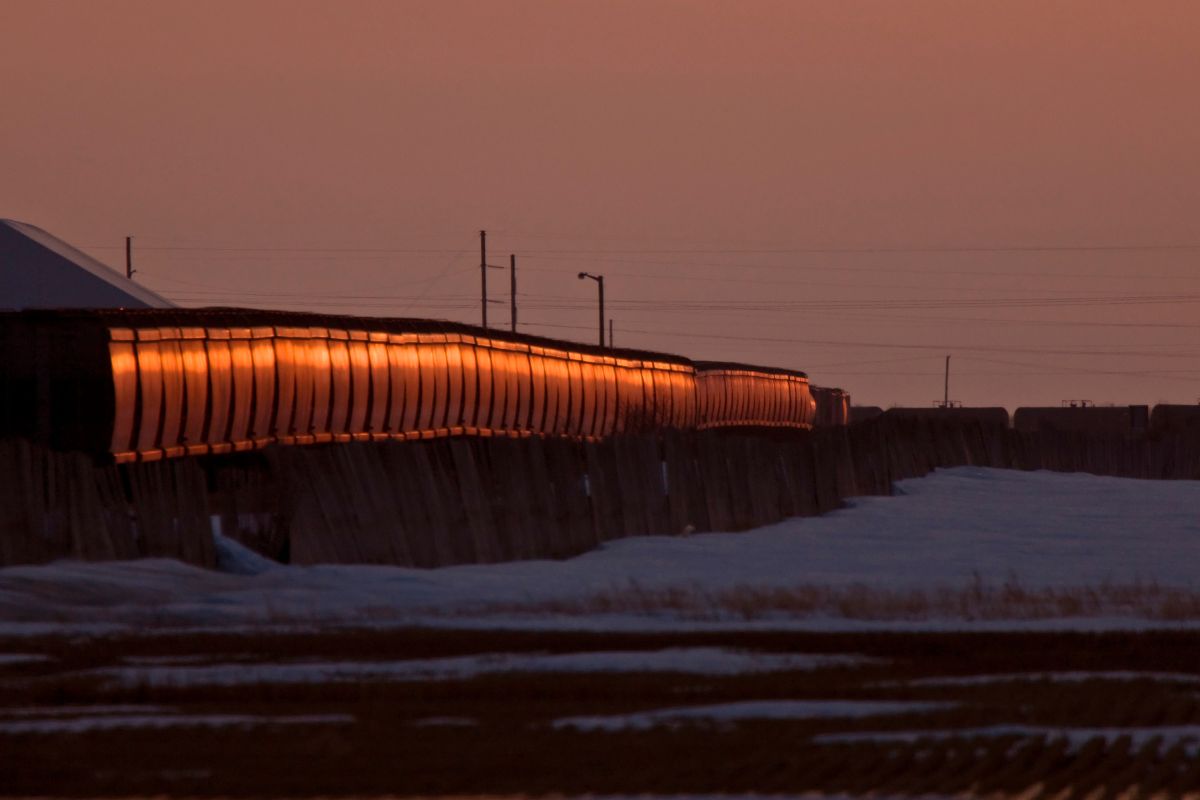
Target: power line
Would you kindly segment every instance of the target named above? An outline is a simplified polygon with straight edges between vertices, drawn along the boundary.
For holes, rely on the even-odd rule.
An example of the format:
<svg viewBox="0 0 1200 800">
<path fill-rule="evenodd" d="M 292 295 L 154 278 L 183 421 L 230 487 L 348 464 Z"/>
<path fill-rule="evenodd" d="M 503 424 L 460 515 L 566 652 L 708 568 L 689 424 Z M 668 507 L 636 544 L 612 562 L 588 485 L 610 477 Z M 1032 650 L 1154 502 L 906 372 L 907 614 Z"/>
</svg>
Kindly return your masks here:
<svg viewBox="0 0 1200 800">
<path fill-rule="evenodd" d="M 712 312 L 734 313 L 801 310 L 829 313 L 843 313 L 849 310 L 944 308 L 959 306 L 972 308 L 1025 307 L 1089 307 L 1097 305 L 1118 305 L 1192 303 L 1200 301 L 1200 296 L 1191 295 L 1094 297 L 1031 299 L 1003 299 L 932 301 L 891 301 L 845 302 L 827 301 L 816 303 L 805 301 L 785 304 L 690 302 L 618 301 L 612 305 L 632 313 L 679 313 Z M 460 295 L 359 295 L 320 293 L 198 291 L 173 292 L 178 299 L 196 301 L 239 301 L 249 298 L 284 300 L 326 306 L 337 300 L 348 301 L 337 305 L 365 305 L 375 307 L 397 301 L 406 302 L 408 307 L 420 301 L 428 308 L 463 309 L 469 301 Z M 586 310 L 590 303 L 572 300 L 567 302 L 530 301 L 526 306 L 539 310 Z M 950 318 L 968 322 L 1035 324 L 1039 321 L 1009 321 L 963 318 Z M 1145 323 L 1147 327 L 1195 328 L 1189 324 Z M 1047 324 L 1070 325 L 1068 321 L 1041 321 Z M 1123 327 L 1140 325 L 1136 323 L 1107 323 Z M 656 332 L 660 335 L 688 335 L 680 332 Z M 1105 325 L 1105 323 L 1078 323 L 1084 325 Z M 925 321 L 919 318 L 907 318 L 911 321 Z"/>
<path fill-rule="evenodd" d="M 535 249 L 526 252 L 544 254 L 661 254 L 684 255 L 725 254 L 778 254 L 782 255 L 801 254 L 920 254 L 943 253 L 1020 253 L 1043 252 L 1139 252 L 1200 250 L 1200 243 L 1162 243 L 1135 244 L 1131 243 L 1044 245 L 1017 244 L 964 246 L 852 247 L 727 248 L 633 249 L 583 248 Z"/>
<path fill-rule="evenodd" d="M 256 247 L 200 246 L 189 246 L 162 245 L 140 247 L 144 250 L 166 252 L 281 253 L 321 253 L 342 254 L 346 253 L 383 254 L 393 253 L 410 254 L 465 254 L 473 251 L 461 248 L 381 248 L 345 247 Z M 101 245 L 89 249 L 111 249 L 110 247 Z"/>
<path fill-rule="evenodd" d="M 712 247 L 694 248 L 553 248 L 531 249 L 523 251 L 533 254 L 558 255 L 693 255 L 716 254 L 748 255 L 761 254 L 920 254 L 943 253 L 1011 253 L 1064 252 L 1168 252 L 1200 250 L 1200 243 L 1191 242 L 1143 243 L 1123 243 L 1018 244 L 881 246 Z M 146 249 L 161 251 L 244 252 L 307 252 L 452 253 L 470 253 L 471 249 L 461 248 L 358 247 L 336 246 L 167 244 L 163 245 L 148 245 Z M 87 246 L 91 249 L 119 249 L 120 245 L 97 244 Z M 139 236 L 150 239 L 159 237 Z"/>
<path fill-rule="evenodd" d="M 450 275 L 462 272 L 473 271 L 474 267 L 465 268 L 458 270 L 451 270 L 450 268 L 459 258 L 458 254 L 450 257 L 436 276 L 425 281 L 426 285 L 422 293 L 401 308 L 399 313 L 405 313 L 414 305 L 418 303 L 422 303 L 426 301 L 428 291 L 435 285 Z"/>
<path fill-rule="evenodd" d="M 1150 377 L 1190 383 L 1200 382 L 1200 370 L 1120 370 L 1073 367 L 1042 363 L 1038 364 L 966 354 L 959 357 L 969 360 L 1004 365 L 1026 367 L 1020 371 L 994 372 L 996 376 L 1051 375 L 1069 372 L 1073 374 L 1128 377 Z M 943 375 L 941 371 L 923 373 L 908 371 L 883 372 L 874 370 L 867 372 L 845 372 L 830 368 L 838 365 L 804 363 L 797 368 L 809 372 L 820 369 L 830 369 L 828 374 L 840 377 L 908 376 L 912 375 L 935 376 Z M 902 363 L 933 358 L 939 349 L 944 350 L 944 345 L 921 346 L 931 354 L 905 358 L 855 362 L 849 366 L 857 366 L 875 363 Z M 533 323 L 533 327 L 542 327 L 579 330 L 591 330 L 584 326 Z M 1028 351 L 1053 355 L 1070 354 L 1057 351 Z M 802 343 L 813 343 L 794 340 L 776 340 L 791 345 Z M 656 332 L 634 330 L 630 332 L 657 335 L 664 335 Z M 960 374 L 983 375 L 988 373 L 970 372 L 960 372 Z M 736 338 L 742 341 L 745 337 L 707 337 L 703 338 Z M 1026 352 L 1019 348 L 1012 348 L 1010 352 Z M 1094 353 L 1089 355 L 1112 356 L 1107 353 Z M 1185 378 L 1181 375 L 1197 375 L 1197 378 Z M 897 347 L 913 347 L 910 345 L 897 345 Z M 956 352 L 960 350 L 974 348 L 955 348 Z M 1189 360 L 1196 355 L 1188 355 Z"/>
<path fill-rule="evenodd" d="M 426 295 L 432 285 L 452 275 L 473 271 L 474 266 L 452 270 L 445 268 L 436 275 L 422 278 L 406 278 L 404 282 L 426 284 L 426 290 L 415 296 L 410 295 L 372 294 L 366 295 L 323 292 L 293 292 L 221 286 L 150 273 L 153 284 L 163 281 L 188 287 L 193 289 L 157 288 L 175 297 L 197 299 L 239 299 L 245 297 L 275 298 L 279 297 L 356 300 L 360 299 L 408 301 L 410 306 L 426 299 L 460 299 L 460 295 Z M 892 322 L 989 324 L 1054 327 L 1177 329 L 1182 330 L 1200 329 L 1200 324 L 1190 323 L 1019 319 L 1007 318 L 951 316 L 918 316 L 860 313 L 849 318 Z M 550 299 L 566 301 L 558 306 L 563 309 L 584 309 L 587 303 L 564 295 L 538 295 L 530 293 L 519 294 L 532 302 L 530 306 L 546 310 L 555 307 L 544 301 Z M 810 306 L 804 310 L 813 313 L 835 313 L 843 316 L 848 309 L 841 307 Z M 1125 302 L 1129 297 L 1088 298 L 1094 302 Z M 949 299 L 942 302 L 975 303 L 976 297 L 961 300 Z M 458 259 L 452 257 L 447 263 L 447 268 Z M 1047 300 L 1073 300 L 1073 298 L 1049 298 Z M 1170 296 L 1171 301 L 1180 300 L 1181 296 Z M 652 301 L 656 308 L 661 306 L 661 301 Z M 1037 302 L 1035 297 L 1026 302 Z M 986 297 L 984 302 L 994 302 Z"/>
<path fill-rule="evenodd" d="M 1158 353 L 1141 350 L 1136 351 L 1067 349 L 1061 348 L 1033 348 L 979 345 L 955 345 L 949 348 L 944 342 L 927 344 L 834 340 L 807 338 L 764 337 L 653 330 L 629 328 L 628 332 L 660 337 L 709 339 L 729 341 L 788 344 L 794 346 L 847 347 L 869 349 L 921 350 L 936 353 L 950 349 L 956 354 L 960 352 L 1007 353 L 1021 353 L 1039 355 L 1066 355 L 1090 357 L 1122 357 L 1186 359 L 1192 360 L 1198 357 L 1200 353 Z M 539 323 L 542 327 L 579 328 L 574 326 Z"/>
<path fill-rule="evenodd" d="M 664 314 L 724 313 L 731 314 L 746 313 L 831 312 L 885 310 L 911 310 L 957 308 L 1084 308 L 1101 306 L 1168 305 L 1200 303 L 1200 295 L 1166 295 L 1162 296 L 1111 296 L 1044 298 L 1010 298 L 885 301 L 835 301 L 831 300 L 799 301 L 663 301 L 622 300 L 611 303 L 612 307 L 629 313 Z M 275 297 L 369 299 L 389 298 L 409 301 L 411 296 L 312 294 L 308 293 L 246 292 L 193 291 L 174 293 L 180 295 L 225 297 L 235 299 L 240 296 Z M 586 309 L 588 305 L 585 301 L 565 300 L 535 301 L 528 302 L 526 306 L 542 310 L 575 311 Z"/>
<path fill-rule="evenodd" d="M 1025 362 L 979 356 L 969 356 L 972 360 L 1003 365 L 1028 367 L 1036 369 L 1041 369 L 1053 365 L 1056 372 L 1070 372 L 1074 374 L 1089 375 L 1106 375 L 1126 377 L 1152 377 L 1167 380 L 1182 380 L 1190 382 L 1200 379 L 1189 379 L 1174 377 L 1175 373 L 1191 373 L 1193 370 L 1112 370 L 1083 368 L 1060 365 L 1030 364 Z"/>
<path fill-rule="evenodd" d="M 1153 279 L 1176 280 L 1200 280 L 1200 276 L 1139 272 L 1133 276 L 1114 276 L 1089 273 L 1072 273 L 1050 272 L 1043 270 L 1030 271 L 962 269 L 915 268 L 911 267 L 813 264 L 751 264 L 728 261 L 674 261 L 639 259 L 583 257 L 540 255 L 535 252 L 529 254 L 527 258 L 580 263 L 595 263 L 684 267 L 690 270 L 699 267 L 785 271 L 816 271 L 842 273 L 850 272 L 915 274 L 939 276 L 958 275 L 973 277 L 987 277 L 1010 278 L 1016 276 L 1052 279 L 1117 280 L 1138 280 Z M 660 273 L 656 276 L 678 279 L 678 274 Z M 548 267 L 539 271 L 559 272 Z M 752 282 L 759 279 L 746 279 Z"/>
<path fill-rule="evenodd" d="M 1169 295 L 1122 295 L 1037 298 L 997 298 L 910 300 L 785 300 L 779 301 L 647 300 L 625 299 L 612 304 L 616 308 L 634 313 L 644 312 L 658 315 L 666 313 L 706 313 L 773 312 L 871 310 L 910 310 L 956 308 L 1067 308 L 1106 306 L 1194 304 L 1200 301 L 1200 294 L 1173 294 Z M 538 308 L 546 310 L 577 310 L 583 307 L 580 303 L 568 301 L 536 303 Z"/>
</svg>

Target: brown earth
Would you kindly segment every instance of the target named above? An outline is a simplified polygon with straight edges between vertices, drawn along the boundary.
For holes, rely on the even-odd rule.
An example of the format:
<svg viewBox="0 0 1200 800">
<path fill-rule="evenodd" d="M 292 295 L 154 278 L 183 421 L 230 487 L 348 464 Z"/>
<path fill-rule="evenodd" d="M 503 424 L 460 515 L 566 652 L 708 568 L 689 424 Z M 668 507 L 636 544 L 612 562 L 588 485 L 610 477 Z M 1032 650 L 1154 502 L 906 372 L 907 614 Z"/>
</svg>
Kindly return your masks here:
<svg viewBox="0 0 1200 800">
<path fill-rule="evenodd" d="M 949 793 L 1108 798 L 1132 789 L 1139 796 L 1177 796 L 1200 789 L 1200 760 L 1182 743 L 1095 738 L 1072 748 L 1063 738 L 1017 733 L 995 737 L 952 731 L 998 725 L 1106 728 L 1200 725 L 1200 633 L 741 633 L 613 634 L 425 630 L 235 633 L 169 633 L 0 639 L 0 653 L 44 654 L 50 660 L 0 665 L 0 794 L 90 796 L 144 795 L 259 796 L 748 792 Z M 783 653 L 863 654 L 878 661 L 816 670 L 718 676 L 653 673 L 508 673 L 458 680 L 386 681 L 187 687 L 122 687 L 89 671 L 128 664 L 127 659 L 194 657 L 194 663 L 397 660 L 488 653 L 638 650 L 701 646 Z M 855 719 L 787 719 L 718 724 L 699 722 L 643 730 L 583 731 L 551 727 L 556 718 L 768 699 L 933 700 L 959 704 L 930 714 Z M 168 706 L 177 714 L 349 715 L 353 720 L 212 727 L 192 726 L 39 733 L 4 730 L 13 720 L 86 715 L 72 706 Z M 919 677 L 1099 670 L 1194 674 L 1198 682 L 1147 675 L 1133 680 L 1005 681 L 971 685 L 911 685 Z M 941 731 L 938 738 L 822 742 L 823 733 Z"/>
</svg>

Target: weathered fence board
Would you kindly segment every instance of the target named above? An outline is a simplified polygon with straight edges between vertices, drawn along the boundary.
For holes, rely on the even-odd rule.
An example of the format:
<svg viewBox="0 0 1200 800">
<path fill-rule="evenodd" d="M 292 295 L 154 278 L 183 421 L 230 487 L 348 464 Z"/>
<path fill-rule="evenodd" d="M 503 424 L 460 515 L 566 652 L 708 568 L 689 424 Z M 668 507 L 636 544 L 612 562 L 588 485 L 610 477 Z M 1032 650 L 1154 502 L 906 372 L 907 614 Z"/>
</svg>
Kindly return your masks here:
<svg viewBox="0 0 1200 800">
<path fill-rule="evenodd" d="M 819 429 L 813 432 L 725 431 L 645 433 L 600 440 L 469 438 L 408 442 L 365 442 L 306 447 L 275 447 L 261 453 L 103 466 L 80 454 L 51 451 L 23 440 L 0 440 L 0 565 L 68 558 L 99 560 L 155 555 L 211 567 L 215 560 L 211 524 L 269 557 L 301 564 L 336 562 L 390 563 L 423 567 L 521 558 L 566 557 L 624 536 L 744 529 L 835 509 L 847 495 L 890 493 L 893 481 L 924 475 L 934 468 L 966 464 L 1024 469 L 1049 469 L 1143 478 L 1200 479 L 1200 431 L 1137 439 L 1072 432 L 1018 432 L 973 421 L 881 417 L 847 428 Z"/>
</svg>

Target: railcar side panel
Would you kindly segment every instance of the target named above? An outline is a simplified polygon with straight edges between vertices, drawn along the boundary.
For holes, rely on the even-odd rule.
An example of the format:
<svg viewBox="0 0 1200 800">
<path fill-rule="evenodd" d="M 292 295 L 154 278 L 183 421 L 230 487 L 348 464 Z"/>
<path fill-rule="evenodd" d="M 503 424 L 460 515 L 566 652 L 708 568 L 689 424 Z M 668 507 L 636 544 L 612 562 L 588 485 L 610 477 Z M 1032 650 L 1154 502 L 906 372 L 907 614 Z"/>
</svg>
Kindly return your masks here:
<svg viewBox="0 0 1200 800">
<path fill-rule="evenodd" d="M 309 349 L 313 360 L 313 435 L 317 442 L 347 441 L 348 419 L 350 411 L 349 354 L 346 332 L 336 329 L 329 329 L 327 338 Z"/>
<path fill-rule="evenodd" d="M 210 390 L 208 419 L 202 434 L 203 440 L 214 453 L 228 452 L 233 449 L 228 436 L 230 410 L 232 402 L 232 363 L 228 329 L 209 329 L 206 333 L 205 350 Z"/>
<path fill-rule="evenodd" d="M 461 432 L 463 427 L 462 414 L 464 391 L 463 349 L 460 341 L 452 340 L 446 345 L 445 352 L 448 390 L 445 425 L 452 432 Z"/>
<path fill-rule="evenodd" d="M 506 432 L 514 431 L 519 429 L 518 420 L 522 412 L 522 388 L 524 375 L 518 353 L 511 349 L 497 347 L 497 352 L 503 353 L 503 360 L 505 367 L 502 373 L 506 382 L 506 406 L 500 430 Z"/>
<path fill-rule="evenodd" d="M 383 333 L 371 332 L 367 346 L 368 369 L 370 374 L 371 395 L 369 402 L 370 411 L 366 431 L 372 439 L 387 439 L 387 419 L 389 399 L 390 380 L 387 342 L 387 335 Z"/>
<path fill-rule="evenodd" d="M 180 439 L 188 454 L 204 454 L 209 448 L 205 427 L 209 401 L 210 367 L 208 361 L 205 343 L 206 331 L 201 328 L 182 329 L 180 344 L 186 399 L 184 407 Z"/>
<path fill-rule="evenodd" d="M 267 435 L 275 436 L 285 441 L 294 433 L 293 418 L 295 407 L 296 384 L 295 371 L 295 360 L 292 340 L 286 336 L 278 336 L 272 341 L 277 384 L 275 412 L 270 428 L 266 431 Z"/>
<path fill-rule="evenodd" d="M 477 361 L 477 349 L 474 339 L 464 339 L 460 349 L 460 355 L 463 377 L 463 399 L 461 415 L 461 422 L 466 432 L 473 433 L 478 430 L 479 405 L 478 405 L 480 377 Z"/>
<path fill-rule="evenodd" d="M 436 388 L 433 400 L 433 413 L 428 426 L 421 431 L 430 435 L 447 432 L 451 399 L 449 386 L 450 382 L 446 341 L 442 341 L 435 340 L 425 349 L 431 357 L 426 368 L 432 372 L 430 376 Z"/>
<path fill-rule="evenodd" d="M 134 454 L 134 425 L 138 399 L 138 367 L 133 332 L 129 330 L 112 330 L 110 334 L 109 350 L 114 384 L 115 416 L 110 449 L 120 458 L 127 459 Z"/>
<path fill-rule="evenodd" d="M 180 445 L 181 426 L 185 400 L 184 389 L 182 354 L 180 348 L 178 329 L 165 328 L 161 330 L 160 357 L 163 393 L 163 410 L 162 430 L 160 442 L 163 456 L 169 458 L 184 455 L 184 450 Z"/>
<path fill-rule="evenodd" d="M 253 437 L 251 430 L 254 394 L 254 366 L 248 329 L 230 330 L 231 339 L 228 344 L 230 357 L 230 399 L 231 405 L 227 439 L 235 449 L 248 445 Z"/>
<path fill-rule="evenodd" d="M 249 345 L 253 377 L 253 412 L 249 434 L 254 445 L 264 445 L 272 441 L 275 434 L 277 418 L 283 415 L 279 410 L 285 399 L 276 359 L 275 332 L 270 328 L 256 328 L 251 330 Z M 290 389 L 286 396 L 290 400 Z"/>
</svg>

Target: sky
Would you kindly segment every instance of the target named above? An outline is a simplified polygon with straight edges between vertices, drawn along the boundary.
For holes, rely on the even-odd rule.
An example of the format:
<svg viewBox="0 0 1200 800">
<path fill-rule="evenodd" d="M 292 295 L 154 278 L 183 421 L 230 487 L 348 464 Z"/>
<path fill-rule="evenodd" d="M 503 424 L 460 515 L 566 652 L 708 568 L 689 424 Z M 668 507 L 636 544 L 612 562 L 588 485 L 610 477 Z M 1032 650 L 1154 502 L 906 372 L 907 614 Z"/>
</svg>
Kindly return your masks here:
<svg viewBox="0 0 1200 800">
<path fill-rule="evenodd" d="M 1195 102 L 1200 5 L 1190 2 L 887 0 L 868 2 L 614 0 L 185 2 L 129 0 L 0 0 L 0 216 L 36 224 L 122 269 L 125 236 L 134 236 L 135 279 L 184 305 L 236 305 L 480 321 L 479 230 L 488 229 L 489 263 L 504 266 L 517 254 L 520 331 L 580 341 L 596 340 L 596 286 L 577 272 L 603 273 L 616 345 L 805 370 L 816 384 L 844 386 L 858 404 L 926 406 L 942 398 L 945 355 L 951 357 L 950 399 L 969 405 L 1058 405 L 1067 399 L 1117 403 L 1200 402 L 1200 103 Z M 490 271 L 490 323 L 509 327 L 509 274 Z"/>
</svg>

